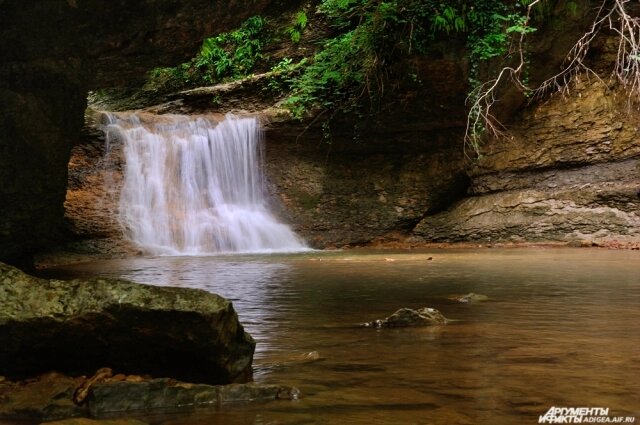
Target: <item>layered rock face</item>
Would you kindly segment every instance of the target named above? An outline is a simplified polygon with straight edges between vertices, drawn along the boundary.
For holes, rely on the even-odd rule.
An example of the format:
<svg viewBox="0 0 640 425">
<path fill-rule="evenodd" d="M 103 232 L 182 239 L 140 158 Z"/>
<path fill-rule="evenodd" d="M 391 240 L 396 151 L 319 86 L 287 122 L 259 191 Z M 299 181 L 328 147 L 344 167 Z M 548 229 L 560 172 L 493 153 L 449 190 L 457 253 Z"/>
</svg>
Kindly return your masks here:
<svg viewBox="0 0 640 425">
<path fill-rule="evenodd" d="M 603 243 L 612 246 L 638 247 L 640 240 L 640 150 L 637 108 L 630 100 L 628 91 L 611 80 L 611 73 L 618 56 L 618 42 L 616 34 L 601 33 L 591 44 L 588 66 L 600 76 L 583 74 L 569 84 L 566 90 L 532 102 L 519 108 L 511 108 L 512 114 L 505 117 L 506 133 L 505 138 L 488 140 L 482 148 L 481 158 L 468 169 L 470 181 L 467 197 L 449 207 L 447 211 L 426 215 L 413 231 L 416 240 L 432 242 L 545 242 L 549 241 Z M 576 20 L 561 18 L 562 26 L 550 25 L 533 45 L 537 58 L 531 63 L 532 81 L 541 81 L 555 74 L 560 68 L 556 66 L 591 20 L 588 8 L 583 17 Z M 638 11 L 630 6 L 630 12 L 637 15 Z"/>
<path fill-rule="evenodd" d="M 640 145 L 638 141 L 637 112 L 629 108 L 627 94 L 623 91 L 608 87 L 601 81 L 579 83 L 566 99 L 558 94 L 545 103 L 527 109 L 509 129 L 509 137 L 489 144 L 483 158 L 471 172 L 470 196 L 445 212 L 425 218 L 415 229 L 414 233 L 428 241 L 476 241 L 480 242 L 563 241 L 581 240 L 632 243 L 640 241 Z"/>
<path fill-rule="evenodd" d="M 385 242 L 402 239 L 428 212 L 439 211 L 464 194 L 467 182 L 461 146 L 455 143 L 448 147 L 436 144 L 428 135 L 422 141 L 414 133 L 414 146 L 402 146 L 392 134 L 387 140 L 393 148 L 366 152 L 356 150 L 360 146 L 325 144 L 318 139 L 305 146 L 285 142 L 286 138 L 278 138 L 277 134 L 271 134 L 267 147 L 267 172 L 279 205 L 285 208 L 280 212 L 312 246 L 319 248 L 365 245 L 376 241 Z M 365 143 L 372 142 L 373 137 Z"/>
<path fill-rule="evenodd" d="M 89 281 L 63 281 L 38 279 L 27 275 L 14 268 L 0 263 L 0 375 L 17 380 L 53 370 L 74 375 L 89 375 L 99 368 L 107 366 L 119 373 L 171 377 L 185 381 L 214 384 L 221 384 L 248 379 L 251 373 L 251 365 L 255 343 L 242 327 L 230 302 L 216 295 L 199 290 L 155 287 L 124 281 L 100 279 Z"/>
<path fill-rule="evenodd" d="M 426 214 L 439 212 L 465 194 L 467 183 L 461 129 L 465 121 L 464 100 L 466 87 L 465 64 L 459 60 L 464 51 L 453 47 L 445 57 L 417 60 L 406 64 L 399 74 L 406 76 L 410 70 L 415 73 L 413 81 L 397 79 L 394 88 L 382 102 L 382 110 L 365 120 L 354 116 L 334 117 L 329 137 L 319 125 L 298 124 L 294 121 L 272 122 L 266 125 L 266 172 L 279 204 L 285 207 L 281 214 L 315 247 L 336 247 L 360 245 L 402 239 Z"/>
<path fill-rule="evenodd" d="M 77 141 L 82 127 L 87 91 L 91 88 L 130 84 L 141 79 L 146 71 L 154 66 L 175 64 L 192 57 L 204 37 L 233 27 L 251 15 L 261 13 L 271 2 L 264 0 L 253 1 L 248 9 L 246 2 L 198 0 L 183 1 L 171 0 L 108 1 L 104 0 L 4 0 L 0 5 L 0 149 L 0 260 L 26 264 L 30 254 L 57 239 L 61 230 L 70 149 Z"/>
</svg>

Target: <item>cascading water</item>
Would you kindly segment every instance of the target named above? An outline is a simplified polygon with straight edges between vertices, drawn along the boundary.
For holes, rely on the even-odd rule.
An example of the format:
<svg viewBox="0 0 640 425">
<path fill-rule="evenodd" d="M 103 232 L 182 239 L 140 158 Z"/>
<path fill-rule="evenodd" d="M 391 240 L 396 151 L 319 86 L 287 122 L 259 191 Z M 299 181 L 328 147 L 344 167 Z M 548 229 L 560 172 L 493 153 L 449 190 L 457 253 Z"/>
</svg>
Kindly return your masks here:
<svg viewBox="0 0 640 425">
<path fill-rule="evenodd" d="M 228 114 L 222 122 L 200 117 L 162 116 L 150 120 L 135 114 L 126 115 L 107 114 L 105 129 L 107 140 L 118 138 L 122 139 L 125 162 L 123 183 L 119 203 L 119 218 L 129 238 L 148 253 L 164 255 L 197 255 L 234 252 L 286 252 L 306 250 L 304 243 L 285 225 L 277 221 L 267 208 L 262 174 L 260 170 L 262 131 L 256 117 L 236 117 Z"/>
</svg>

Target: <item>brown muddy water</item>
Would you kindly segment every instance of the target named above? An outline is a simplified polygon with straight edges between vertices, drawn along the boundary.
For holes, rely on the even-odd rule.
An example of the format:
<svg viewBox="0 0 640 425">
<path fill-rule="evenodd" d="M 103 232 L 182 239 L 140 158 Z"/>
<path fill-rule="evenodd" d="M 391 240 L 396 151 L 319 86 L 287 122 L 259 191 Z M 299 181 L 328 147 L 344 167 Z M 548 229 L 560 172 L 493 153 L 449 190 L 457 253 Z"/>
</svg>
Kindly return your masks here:
<svg viewBox="0 0 640 425">
<path fill-rule="evenodd" d="M 243 324 L 257 341 L 254 369 L 254 381 L 297 386 L 303 394 L 300 400 L 223 406 L 219 411 L 203 410 L 195 414 L 157 416 L 143 419 L 161 425 L 274 424 L 537 424 L 550 407 L 609 407 L 609 417 L 632 416 L 640 424 L 640 252 L 585 249 L 531 249 L 312 252 L 294 255 L 136 258 L 78 265 L 54 271 L 64 277 L 111 276 L 152 284 L 198 288 L 219 294 L 232 300 Z M 398 307 L 435 307 L 452 321 L 447 326 L 397 329 L 360 328 L 357 324 L 391 315 Z M 452 301 L 447 297 L 470 292 L 488 295 L 489 301 L 468 304 Z"/>
</svg>

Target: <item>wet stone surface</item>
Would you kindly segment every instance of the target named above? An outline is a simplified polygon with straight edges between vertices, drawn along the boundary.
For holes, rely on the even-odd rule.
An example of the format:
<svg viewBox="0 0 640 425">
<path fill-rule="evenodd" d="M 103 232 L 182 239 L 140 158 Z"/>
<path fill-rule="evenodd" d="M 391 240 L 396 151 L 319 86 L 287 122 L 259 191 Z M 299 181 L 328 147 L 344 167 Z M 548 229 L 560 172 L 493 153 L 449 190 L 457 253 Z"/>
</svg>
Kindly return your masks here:
<svg viewBox="0 0 640 425">
<path fill-rule="evenodd" d="M 417 310 L 406 308 L 402 308 L 398 310 L 390 316 L 381 320 L 375 320 L 371 322 L 364 323 L 363 326 L 366 327 L 382 328 L 387 327 L 404 327 L 423 326 L 442 325 L 446 324 L 447 320 L 439 311 L 433 308 L 424 307 Z"/>
<path fill-rule="evenodd" d="M 56 425 L 87 425 L 97 423 L 108 425 L 138 424 L 138 421 L 122 420 L 118 422 L 97 422 L 85 418 L 96 418 L 165 413 L 186 413 L 199 409 L 216 409 L 223 404 L 238 403 L 261 402 L 273 400 L 296 400 L 302 396 L 296 387 L 252 383 L 215 386 L 210 385 L 186 383 L 171 379 L 153 379 L 136 376 L 116 375 L 106 378 L 100 372 L 88 379 L 81 377 L 71 377 L 56 373 L 48 373 L 32 379 L 18 382 L 4 381 L 0 383 L 0 419 L 34 421 L 58 421 Z M 79 401 L 76 396 L 81 389 L 86 389 L 87 397 Z"/>
</svg>

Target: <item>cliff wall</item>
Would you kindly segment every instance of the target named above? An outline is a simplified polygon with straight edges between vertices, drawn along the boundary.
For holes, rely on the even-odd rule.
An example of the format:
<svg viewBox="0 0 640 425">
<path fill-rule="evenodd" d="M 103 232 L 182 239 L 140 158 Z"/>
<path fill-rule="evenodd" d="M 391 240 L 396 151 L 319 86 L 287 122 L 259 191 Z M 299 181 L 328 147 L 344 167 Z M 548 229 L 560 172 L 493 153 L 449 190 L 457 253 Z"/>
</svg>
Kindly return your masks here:
<svg viewBox="0 0 640 425">
<path fill-rule="evenodd" d="M 617 53 L 617 43 L 614 37 L 603 35 L 594 44 L 594 54 L 588 64 L 603 77 L 584 74 L 568 86 L 568 90 L 533 102 L 521 110 L 509 124 L 504 138 L 492 140 L 484 146 L 481 159 L 468 170 L 470 181 L 468 196 L 453 205 L 446 211 L 425 217 L 413 231 L 419 241 L 508 242 L 557 241 L 638 248 L 640 240 L 640 117 L 628 90 L 608 78 Z"/>
<path fill-rule="evenodd" d="M 468 196 L 444 212 L 425 218 L 414 230 L 415 234 L 428 241 L 470 241 L 485 242 L 560 241 L 587 240 L 595 242 L 637 242 L 640 238 L 640 159 L 640 144 L 638 140 L 637 114 L 627 110 L 624 93 L 608 89 L 602 82 L 584 83 L 574 90 L 569 98 L 556 97 L 545 104 L 530 108 L 512 126 L 509 137 L 486 146 L 486 156 L 470 171 L 471 183 Z"/>
</svg>

